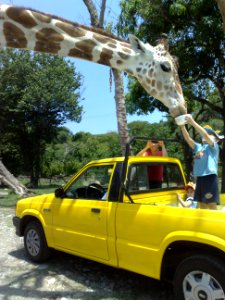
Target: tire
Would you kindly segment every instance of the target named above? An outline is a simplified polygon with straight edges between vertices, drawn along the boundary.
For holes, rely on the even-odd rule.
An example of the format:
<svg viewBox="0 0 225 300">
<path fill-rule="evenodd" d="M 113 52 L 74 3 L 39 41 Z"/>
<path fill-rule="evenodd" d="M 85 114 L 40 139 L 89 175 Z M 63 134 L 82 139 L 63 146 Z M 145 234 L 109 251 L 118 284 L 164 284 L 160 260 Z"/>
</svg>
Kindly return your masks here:
<svg viewBox="0 0 225 300">
<path fill-rule="evenodd" d="M 24 233 L 24 245 L 26 253 L 29 259 L 34 262 L 41 262 L 45 261 L 50 257 L 51 251 L 51 250 L 47 245 L 46 239 L 41 224 L 37 221 L 32 221 L 26 225 Z"/>
<path fill-rule="evenodd" d="M 173 284 L 174 284 L 174 294 L 176 300 L 225 300 L 225 267 L 224 262 L 219 260 L 214 257 L 205 255 L 195 255 L 184 260 L 178 267 L 176 271 Z"/>
</svg>

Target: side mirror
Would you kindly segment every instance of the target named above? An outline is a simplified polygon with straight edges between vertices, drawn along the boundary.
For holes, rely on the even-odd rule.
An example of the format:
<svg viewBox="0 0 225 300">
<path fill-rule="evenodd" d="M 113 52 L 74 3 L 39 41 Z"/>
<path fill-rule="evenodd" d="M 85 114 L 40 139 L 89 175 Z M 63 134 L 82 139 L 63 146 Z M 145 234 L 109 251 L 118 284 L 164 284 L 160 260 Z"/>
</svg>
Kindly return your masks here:
<svg viewBox="0 0 225 300">
<path fill-rule="evenodd" d="M 58 198 L 62 198 L 60 199 L 64 198 L 65 192 L 64 194 L 64 189 L 61 187 L 60 187 L 56 189 L 55 192 L 55 197 Z"/>
</svg>

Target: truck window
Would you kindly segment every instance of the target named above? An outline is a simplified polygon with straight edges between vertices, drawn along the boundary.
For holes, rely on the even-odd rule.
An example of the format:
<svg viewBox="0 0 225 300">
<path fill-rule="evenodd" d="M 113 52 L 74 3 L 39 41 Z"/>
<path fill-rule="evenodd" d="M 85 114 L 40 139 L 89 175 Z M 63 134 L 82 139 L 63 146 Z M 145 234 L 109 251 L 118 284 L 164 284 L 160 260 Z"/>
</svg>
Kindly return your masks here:
<svg viewBox="0 0 225 300">
<path fill-rule="evenodd" d="M 184 180 L 180 169 L 178 164 L 172 163 L 140 163 L 138 164 L 134 164 L 129 167 L 128 182 L 128 192 L 132 194 L 133 193 L 138 193 L 145 191 L 149 192 L 150 191 L 171 189 L 184 186 Z"/>
<path fill-rule="evenodd" d="M 75 179 L 73 183 L 69 186 L 65 192 L 65 198 L 84 199 L 91 199 L 106 200 L 108 197 L 108 189 L 114 165 L 102 165 L 100 166 L 96 166 L 90 167 L 83 172 L 79 177 Z"/>
</svg>

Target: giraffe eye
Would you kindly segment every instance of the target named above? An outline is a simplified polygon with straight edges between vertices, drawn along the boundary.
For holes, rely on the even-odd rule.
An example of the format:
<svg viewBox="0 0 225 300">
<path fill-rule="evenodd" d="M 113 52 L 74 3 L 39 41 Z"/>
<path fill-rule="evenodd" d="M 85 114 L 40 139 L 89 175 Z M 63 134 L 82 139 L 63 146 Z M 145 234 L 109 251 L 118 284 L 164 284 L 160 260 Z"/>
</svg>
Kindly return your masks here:
<svg viewBox="0 0 225 300">
<path fill-rule="evenodd" d="M 165 72 L 170 72 L 171 71 L 171 67 L 169 63 L 167 62 L 162 63 L 160 65 L 161 69 Z"/>
</svg>

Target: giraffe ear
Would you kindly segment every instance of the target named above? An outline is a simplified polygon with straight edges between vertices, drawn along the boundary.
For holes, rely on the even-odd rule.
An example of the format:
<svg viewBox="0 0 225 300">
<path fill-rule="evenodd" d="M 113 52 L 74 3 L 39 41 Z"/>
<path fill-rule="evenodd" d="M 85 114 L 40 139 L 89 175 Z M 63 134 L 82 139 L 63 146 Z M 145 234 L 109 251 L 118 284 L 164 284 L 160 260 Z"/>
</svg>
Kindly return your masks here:
<svg viewBox="0 0 225 300">
<path fill-rule="evenodd" d="M 132 49 L 137 53 L 141 54 L 145 54 L 149 53 L 148 54 L 153 52 L 153 47 L 151 45 L 147 44 L 145 44 L 141 41 L 135 36 L 131 34 L 128 35 L 131 46 Z"/>
</svg>

